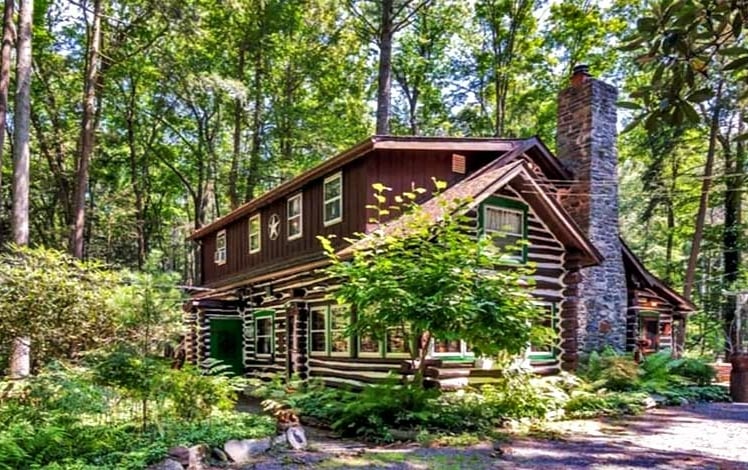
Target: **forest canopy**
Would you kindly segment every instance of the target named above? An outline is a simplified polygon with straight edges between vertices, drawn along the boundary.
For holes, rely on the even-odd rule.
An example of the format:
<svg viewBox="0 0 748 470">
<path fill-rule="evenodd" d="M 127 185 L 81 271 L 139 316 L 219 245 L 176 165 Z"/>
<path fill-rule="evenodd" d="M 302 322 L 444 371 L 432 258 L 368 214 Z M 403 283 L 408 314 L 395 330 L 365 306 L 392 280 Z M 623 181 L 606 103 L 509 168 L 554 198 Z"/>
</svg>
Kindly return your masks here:
<svg viewBox="0 0 748 470">
<path fill-rule="evenodd" d="M 587 63 L 592 74 L 617 86 L 621 90 L 619 146 L 622 232 L 627 242 L 655 273 L 696 300 L 705 313 L 690 341 L 713 347 L 720 331 L 714 320 L 733 308 L 728 293 L 745 287 L 746 91 L 748 68 L 744 2 L 650 0 L 646 1 L 532 0 L 237 0 L 226 2 L 156 0 L 5 1 L 0 69 L 0 240 L 66 250 L 74 257 L 129 268 L 143 268 L 153 249 L 164 253 L 162 268 L 180 272 L 186 283 L 193 282 L 194 256 L 186 235 L 237 206 L 375 132 L 398 134 L 473 136 L 539 136 L 553 148 L 557 96 L 576 64 Z"/>
</svg>

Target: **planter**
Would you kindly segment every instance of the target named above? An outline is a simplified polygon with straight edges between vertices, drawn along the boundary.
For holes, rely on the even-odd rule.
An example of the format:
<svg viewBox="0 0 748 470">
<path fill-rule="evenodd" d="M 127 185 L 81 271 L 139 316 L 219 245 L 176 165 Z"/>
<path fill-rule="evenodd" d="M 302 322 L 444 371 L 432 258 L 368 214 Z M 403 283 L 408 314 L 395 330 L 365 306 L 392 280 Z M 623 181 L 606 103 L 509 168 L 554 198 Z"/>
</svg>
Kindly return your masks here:
<svg viewBox="0 0 748 470">
<path fill-rule="evenodd" d="M 730 392 L 733 402 L 742 403 L 748 403 L 748 353 L 736 353 L 731 356 L 731 363 L 732 367 L 730 375 Z"/>
</svg>

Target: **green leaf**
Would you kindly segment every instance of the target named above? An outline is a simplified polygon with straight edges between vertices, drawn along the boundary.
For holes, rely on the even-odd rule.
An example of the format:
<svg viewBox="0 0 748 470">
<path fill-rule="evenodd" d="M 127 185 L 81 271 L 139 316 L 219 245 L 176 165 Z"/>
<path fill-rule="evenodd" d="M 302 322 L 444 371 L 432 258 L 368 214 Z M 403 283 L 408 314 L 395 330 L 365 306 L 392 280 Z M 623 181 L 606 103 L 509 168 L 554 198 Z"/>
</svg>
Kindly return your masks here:
<svg viewBox="0 0 748 470">
<path fill-rule="evenodd" d="M 622 108 L 634 110 L 639 110 L 642 108 L 640 104 L 634 102 L 626 101 L 617 101 L 617 106 Z"/>
<path fill-rule="evenodd" d="M 714 96 L 713 90 L 709 88 L 703 88 L 690 93 L 686 98 L 686 100 L 693 103 L 699 103 L 708 100 Z"/>
<path fill-rule="evenodd" d="M 657 29 L 658 21 L 656 18 L 650 17 L 644 17 L 637 20 L 637 30 L 642 33 L 653 33 Z"/>
<path fill-rule="evenodd" d="M 735 60 L 726 65 L 723 69 L 724 71 L 737 70 L 743 69 L 744 67 L 748 66 L 748 56 L 742 57 Z"/>
<path fill-rule="evenodd" d="M 720 49 L 720 54 L 724 56 L 737 56 L 745 54 L 748 54 L 748 48 L 742 47 L 735 46 L 731 47 Z"/>
</svg>

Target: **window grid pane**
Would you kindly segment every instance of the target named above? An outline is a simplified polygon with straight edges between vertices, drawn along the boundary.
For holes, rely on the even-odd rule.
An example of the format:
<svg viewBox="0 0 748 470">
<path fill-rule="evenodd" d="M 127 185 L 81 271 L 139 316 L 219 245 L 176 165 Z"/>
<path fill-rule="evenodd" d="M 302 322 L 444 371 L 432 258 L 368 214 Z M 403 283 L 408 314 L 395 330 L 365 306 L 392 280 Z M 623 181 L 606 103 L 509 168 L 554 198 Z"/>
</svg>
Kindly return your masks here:
<svg viewBox="0 0 748 470">
<path fill-rule="evenodd" d="M 342 175 L 336 175 L 336 176 L 324 182 L 323 192 L 324 216 L 324 223 L 336 221 L 342 218 Z"/>
<path fill-rule="evenodd" d="M 268 355 L 272 354 L 272 327 L 273 317 L 263 317 L 255 320 L 255 355 Z"/>
<path fill-rule="evenodd" d="M 484 226 L 486 231 L 491 232 L 500 232 L 509 235 L 523 236 L 523 215 L 519 212 L 492 207 L 485 207 L 485 221 Z"/>
<path fill-rule="evenodd" d="M 259 216 L 255 216 L 250 219 L 249 224 L 249 250 L 252 252 L 258 251 L 260 248 L 260 240 L 261 222 Z"/>
<path fill-rule="evenodd" d="M 350 351 L 350 340 L 345 330 L 349 326 L 350 320 L 350 313 L 348 309 L 342 306 L 333 306 L 330 310 L 331 349 L 331 353 L 345 353 Z"/>
<path fill-rule="evenodd" d="M 310 311 L 310 352 L 325 353 L 327 352 L 327 339 L 326 316 L 327 314 L 326 309 L 318 309 Z"/>
</svg>

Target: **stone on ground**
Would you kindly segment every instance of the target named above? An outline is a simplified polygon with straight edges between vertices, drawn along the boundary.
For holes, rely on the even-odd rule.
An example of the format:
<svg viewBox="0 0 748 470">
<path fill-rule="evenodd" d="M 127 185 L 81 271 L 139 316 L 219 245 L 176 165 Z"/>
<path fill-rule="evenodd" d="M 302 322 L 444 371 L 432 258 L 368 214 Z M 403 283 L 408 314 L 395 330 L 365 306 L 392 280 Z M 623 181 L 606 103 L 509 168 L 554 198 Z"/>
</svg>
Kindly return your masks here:
<svg viewBox="0 0 748 470">
<path fill-rule="evenodd" d="M 171 458 L 167 458 L 160 462 L 152 465 L 147 468 L 147 470 L 184 470 L 183 465 L 179 462 Z"/>
<path fill-rule="evenodd" d="M 268 451 L 271 446 L 271 438 L 264 438 L 262 439 L 228 440 L 224 445 L 224 450 L 229 457 L 235 462 L 240 463 L 244 463 L 249 461 L 253 458 Z"/>
</svg>

